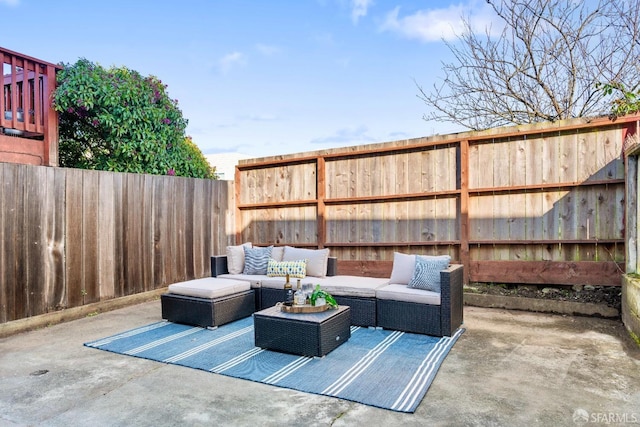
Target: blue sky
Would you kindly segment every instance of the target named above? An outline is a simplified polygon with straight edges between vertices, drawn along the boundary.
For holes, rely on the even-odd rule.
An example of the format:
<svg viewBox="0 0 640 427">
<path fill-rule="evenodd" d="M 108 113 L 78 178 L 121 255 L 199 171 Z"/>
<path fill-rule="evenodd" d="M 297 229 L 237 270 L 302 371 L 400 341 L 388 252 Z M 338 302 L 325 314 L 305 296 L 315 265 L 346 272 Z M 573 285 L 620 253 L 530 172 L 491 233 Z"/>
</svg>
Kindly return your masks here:
<svg viewBox="0 0 640 427">
<path fill-rule="evenodd" d="M 427 106 L 417 96 L 416 82 L 428 89 L 442 77 L 441 62 L 452 60 L 442 38 L 453 40 L 454 31 L 460 31 L 460 15 L 469 15 L 481 26 L 492 20 L 485 1 L 475 0 L 450 1 L 360 0 L 189 0 L 181 1 L 114 0 L 107 2 L 67 0 L 0 0 L 0 14 L 3 22 L 0 46 L 53 63 L 73 63 L 82 57 L 105 66 L 125 66 L 146 75 L 155 75 L 168 85 L 169 97 L 179 100 L 179 107 L 189 122 L 187 132 L 205 154 L 235 152 L 260 157 L 450 133 L 462 130 L 454 125 L 424 121 Z"/>
</svg>

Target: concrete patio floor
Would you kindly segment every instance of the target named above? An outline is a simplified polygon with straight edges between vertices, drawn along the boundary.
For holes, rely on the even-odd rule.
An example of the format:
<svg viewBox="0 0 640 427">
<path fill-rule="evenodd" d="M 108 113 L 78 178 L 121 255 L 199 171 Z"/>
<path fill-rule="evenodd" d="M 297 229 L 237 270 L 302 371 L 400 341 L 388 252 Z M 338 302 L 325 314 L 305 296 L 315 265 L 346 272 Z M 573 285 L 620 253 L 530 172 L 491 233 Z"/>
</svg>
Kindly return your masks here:
<svg viewBox="0 0 640 427">
<path fill-rule="evenodd" d="M 640 349 L 627 334 L 620 321 L 595 318 L 551 315 L 465 306 L 465 332 L 453 348 L 424 399 L 414 414 L 403 414 L 346 401 L 284 389 L 84 347 L 83 343 L 160 320 L 160 301 L 153 301 L 0 339 L 0 426 L 201 426 L 219 425 L 242 426 L 396 426 L 452 425 L 505 426 L 555 426 L 640 424 Z"/>
</svg>

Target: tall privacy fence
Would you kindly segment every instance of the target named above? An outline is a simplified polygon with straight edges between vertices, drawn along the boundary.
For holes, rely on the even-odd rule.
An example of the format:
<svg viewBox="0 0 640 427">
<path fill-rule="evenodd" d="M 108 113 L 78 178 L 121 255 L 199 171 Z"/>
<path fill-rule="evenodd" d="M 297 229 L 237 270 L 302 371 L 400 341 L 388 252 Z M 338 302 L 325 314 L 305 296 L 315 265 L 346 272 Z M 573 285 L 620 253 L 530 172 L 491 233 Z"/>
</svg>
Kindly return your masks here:
<svg viewBox="0 0 640 427">
<path fill-rule="evenodd" d="M 233 237 L 224 225 L 233 223 L 234 194 L 230 182 L 42 167 L 0 163 L 0 188 L 2 204 L 0 211 L 0 323 L 85 304 L 161 288 L 173 282 L 210 275 L 209 256 L 222 251 Z"/>
<path fill-rule="evenodd" d="M 465 264 L 466 281 L 512 283 L 620 285 L 625 261 L 625 176 L 623 149 L 625 139 L 636 133 L 638 116 L 612 121 L 607 119 L 577 120 L 416 139 L 342 149 L 242 161 L 236 171 L 236 240 L 262 245 L 273 244 L 331 248 L 331 254 L 339 259 L 338 273 L 389 277 L 394 251 L 424 254 L 450 254 L 453 260 Z"/>
<path fill-rule="evenodd" d="M 628 137 L 637 134 L 638 115 L 613 122 L 606 119 L 557 123 L 426 138 L 244 161 L 237 169 L 235 182 L 53 168 L 0 163 L 0 323 L 63 309 L 161 288 L 171 283 L 210 275 L 209 256 L 224 253 L 226 245 L 249 241 L 257 245 L 277 244 L 328 248 L 339 260 L 338 273 L 389 277 L 394 251 L 425 254 L 448 254 L 465 265 L 466 280 L 505 283 L 578 284 L 620 285 L 625 259 L 625 172 L 623 150 Z"/>
</svg>

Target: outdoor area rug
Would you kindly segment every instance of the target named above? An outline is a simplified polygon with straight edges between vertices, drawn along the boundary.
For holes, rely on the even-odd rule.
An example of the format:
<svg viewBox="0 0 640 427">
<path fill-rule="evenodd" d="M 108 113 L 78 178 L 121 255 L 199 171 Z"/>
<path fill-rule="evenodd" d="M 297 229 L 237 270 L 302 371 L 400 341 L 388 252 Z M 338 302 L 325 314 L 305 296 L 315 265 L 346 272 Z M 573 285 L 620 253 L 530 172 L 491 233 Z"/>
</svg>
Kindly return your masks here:
<svg viewBox="0 0 640 427">
<path fill-rule="evenodd" d="M 265 350 L 254 346 L 253 317 L 248 317 L 213 329 L 195 327 L 163 321 L 85 344 L 85 346 L 122 354 L 183 366 L 286 388 L 344 399 L 399 412 L 414 412 L 433 381 L 441 364 L 464 329 L 459 329 L 454 336 L 440 338 L 403 332 L 351 326 L 351 338 L 323 358 L 305 357 Z"/>
</svg>

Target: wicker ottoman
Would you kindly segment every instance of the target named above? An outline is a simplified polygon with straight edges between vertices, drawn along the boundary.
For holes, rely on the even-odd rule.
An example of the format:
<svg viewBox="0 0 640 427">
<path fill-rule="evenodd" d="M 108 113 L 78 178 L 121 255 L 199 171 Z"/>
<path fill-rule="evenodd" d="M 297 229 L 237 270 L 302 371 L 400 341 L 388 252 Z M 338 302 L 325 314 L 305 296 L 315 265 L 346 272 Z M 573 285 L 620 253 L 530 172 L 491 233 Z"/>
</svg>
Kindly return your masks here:
<svg viewBox="0 0 640 427">
<path fill-rule="evenodd" d="M 254 313 L 254 323 L 255 345 L 262 348 L 300 355 L 321 357 L 329 353 L 350 338 L 350 308 L 346 306 L 339 306 L 339 308 L 328 310 L 324 312 L 304 314 L 300 313 L 282 313 L 278 307 L 271 307 Z"/>
<path fill-rule="evenodd" d="M 255 311 L 255 292 L 251 288 L 249 282 L 232 279 L 207 277 L 206 278 L 177 283 L 169 286 L 169 292 L 161 295 L 162 318 L 175 323 L 180 323 L 204 327 L 214 327 L 249 316 Z"/>
</svg>

